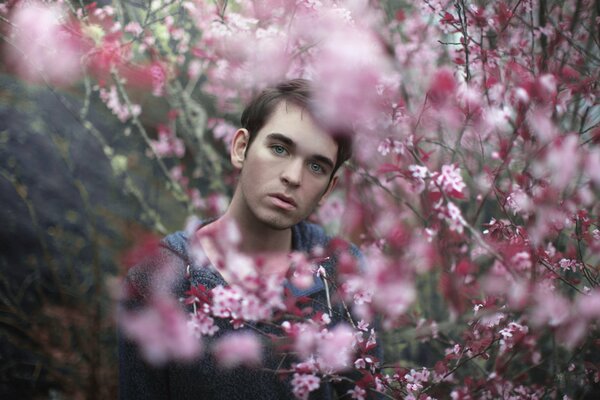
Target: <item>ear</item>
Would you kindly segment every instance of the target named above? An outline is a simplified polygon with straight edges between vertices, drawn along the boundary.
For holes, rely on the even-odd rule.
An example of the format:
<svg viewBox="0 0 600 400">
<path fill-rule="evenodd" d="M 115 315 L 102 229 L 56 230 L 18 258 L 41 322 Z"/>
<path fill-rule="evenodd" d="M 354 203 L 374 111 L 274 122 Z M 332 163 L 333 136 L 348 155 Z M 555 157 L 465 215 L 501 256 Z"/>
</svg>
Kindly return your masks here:
<svg viewBox="0 0 600 400">
<path fill-rule="evenodd" d="M 326 200 L 329 195 L 333 190 L 336 186 L 338 182 L 338 177 L 336 174 L 331 180 L 327 188 L 318 203 L 320 207 Z"/>
<path fill-rule="evenodd" d="M 241 128 L 236 131 L 232 140 L 231 148 L 230 153 L 230 159 L 233 166 L 237 169 L 241 169 L 244 161 L 247 148 L 248 148 L 250 136 L 248 130 Z"/>
</svg>

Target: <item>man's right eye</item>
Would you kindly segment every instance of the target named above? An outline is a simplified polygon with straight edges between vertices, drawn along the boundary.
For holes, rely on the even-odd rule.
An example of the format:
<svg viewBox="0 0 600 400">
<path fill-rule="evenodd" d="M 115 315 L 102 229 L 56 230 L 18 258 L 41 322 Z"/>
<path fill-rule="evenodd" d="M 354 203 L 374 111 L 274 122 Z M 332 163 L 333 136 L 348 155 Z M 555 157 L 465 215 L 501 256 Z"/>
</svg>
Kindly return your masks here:
<svg viewBox="0 0 600 400">
<path fill-rule="evenodd" d="M 272 151 L 277 155 L 284 155 L 288 152 L 287 151 L 283 146 L 275 144 L 271 146 Z"/>
</svg>

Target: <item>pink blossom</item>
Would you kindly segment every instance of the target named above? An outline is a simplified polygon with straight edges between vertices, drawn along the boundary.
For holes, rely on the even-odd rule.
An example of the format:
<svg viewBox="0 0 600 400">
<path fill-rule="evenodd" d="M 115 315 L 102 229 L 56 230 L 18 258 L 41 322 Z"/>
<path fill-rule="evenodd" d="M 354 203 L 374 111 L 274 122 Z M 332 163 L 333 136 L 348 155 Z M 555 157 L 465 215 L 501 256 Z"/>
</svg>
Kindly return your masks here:
<svg viewBox="0 0 600 400">
<path fill-rule="evenodd" d="M 289 336 L 294 338 L 294 348 L 303 359 L 309 358 L 311 354 L 315 352 L 315 346 L 319 339 L 320 330 L 315 324 L 297 323 L 292 325 L 288 331 Z"/>
<path fill-rule="evenodd" d="M 436 72 L 432 78 L 428 94 L 432 102 L 437 105 L 440 105 L 446 102 L 453 97 L 454 93 L 457 88 L 456 82 L 454 78 L 453 73 L 449 68 L 441 68 Z"/>
<path fill-rule="evenodd" d="M 150 140 L 152 147 L 158 158 L 169 157 L 174 156 L 181 159 L 185 153 L 185 146 L 183 140 L 175 136 L 172 130 L 163 125 L 159 125 L 158 130 L 158 140 Z"/>
<path fill-rule="evenodd" d="M 552 186 L 561 191 L 565 189 L 575 178 L 579 171 L 581 159 L 577 135 L 569 135 L 558 139 L 551 144 L 544 159 L 535 163 L 533 170 L 536 177 L 548 177 Z M 570 162 L 565 162 L 566 158 Z"/>
<path fill-rule="evenodd" d="M 201 343 L 189 327 L 184 314 L 178 304 L 172 299 L 161 296 L 154 299 L 149 306 L 139 311 L 126 312 L 120 319 L 121 325 L 125 334 L 139 345 L 142 355 L 152 364 L 159 365 L 171 360 L 189 361 L 197 357 L 201 351 Z"/>
<path fill-rule="evenodd" d="M 211 118 L 208 122 L 209 128 L 212 128 L 213 136 L 217 139 L 222 141 L 228 146 L 230 146 L 233 136 L 236 130 L 235 126 L 223 119 L 217 118 Z"/>
<path fill-rule="evenodd" d="M 121 122 L 125 122 L 132 117 L 137 116 L 141 114 L 141 106 L 134 104 L 128 105 L 122 102 L 121 102 L 116 86 L 112 85 L 108 91 L 104 88 L 99 89 L 100 98 L 105 102 L 107 106 L 118 118 Z"/>
<path fill-rule="evenodd" d="M 413 179 L 413 184 L 416 192 L 421 193 L 426 187 L 425 183 L 425 179 L 430 177 L 430 173 L 426 166 L 416 165 L 409 165 L 408 169 L 410 172 Z"/>
<path fill-rule="evenodd" d="M 460 173 L 460 168 L 457 168 L 456 165 L 451 164 L 449 165 L 443 165 L 440 172 L 436 172 L 431 176 L 437 186 L 451 197 L 462 199 L 464 197 L 462 192 L 466 185 L 465 184 Z"/>
<path fill-rule="evenodd" d="M 350 327 L 344 324 L 339 324 L 330 331 L 324 331 L 321 338 L 317 343 L 317 352 L 319 364 L 322 370 L 329 372 L 336 372 L 348 369 L 351 365 L 351 359 L 354 352 L 354 332 Z"/>
<path fill-rule="evenodd" d="M 324 43 L 318 54 L 319 62 L 315 65 L 314 84 L 316 91 L 315 108 L 320 121 L 334 131 L 348 129 L 355 122 L 367 122 L 376 117 L 379 98 L 376 88 L 384 76 L 388 68 L 387 59 L 384 54 L 379 41 L 369 30 L 349 25 L 345 22 L 335 18 L 328 20 L 323 18 L 320 22 L 323 36 Z M 310 21 L 304 29 L 314 31 L 314 22 Z"/>
<path fill-rule="evenodd" d="M 312 264 L 308 259 L 305 253 L 293 252 L 290 257 L 292 263 L 291 268 L 292 274 L 290 280 L 293 285 L 297 287 L 302 289 L 306 289 L 311 286 L 314 282 L 314 268 Z"/>
<path fill-rule="evenodd" d="M 454 203 L 448 201 L 447 207 L 440 206 L 438 209 L 438 218 L 443 219 L 448 225 L 450 229 L 459 233 L 462 233 L 466 224 L 461 211 Z"/>
<path fill-rule="evenodd" d="M 311 392 L 319 388 L 320 384 L 320 378 L 313 374 L 298 373 L 294 373 L 291 383 L 293 388 L 293 392 L 297 399 L 303 400 L 307 400 L 310 393 Z"/>
<path fill-rule="evenodd" d="M 124 27 L 124 31 L 130 33 L 135 36 L 140 36 L 143 32 L 143 30 L 139 23 L 133 21 L 129 23 Z"/>
<path fill-rule="evenodd" d="M 333 226 L 332 230 L 334 231 L 338 230 L 334 227 L 339 227 L 345 210 L 345 204 L 339 197 L 335 197 L 331 196 L 329 200 L 318 209 L 318 216 L 321 223 L 328 226 Z"/>
<path fill-rule="evenodd" d="M 582 317 L 591 320 L 597 319 L 596 320 L 600 319 L 600 289 L 596 289 L 587 294 L 581 294 L 577 296 L 576 301 L 576 307 Z"/>
<path fill-rule="evenodd" d="M 579 267 L 578 261 L 570 259 L 562 258 L 558 263 L 561 269 L 566 271 L 569 270 L 575 272 L 576 272 Z"/>
<path fill-rule="evenodd" d="M 510 322 L 506 327 L 500 330 L 501 339 L 500 340 L 500 352 L 504 353 L 507 351 L 512 349 L 528 332 L 528 327 L 520 324 L 516 322 Z"/>
<path fill-rule="evenodd" d="M 408 391 L 414 393 L 419 391 L 423 388 L 423 384 L 429 380 L 430 374 L 429 370 L 424 368 L 420 371 L 413 369 L 411 369 L 410 373 L 405 375 L 404 377 L 407 383 L 406 387 Z"/>
<path fill-rule="evenodd" d="M 390 138 L 386 138 L 385 140 L 381 142 L 377 149 L 377 150 L 383 157 L 391 153 L 398 155 L 404 154 L 405 148 L 403 143 L 399 141 Z"/>
<path fill-rule="evenodd" d="M 546 324 L 552 327 L 555 327 L 565 323 L 568 319 L 571 312 L 571 308 L 569 302 L 559 293 L 547 291 L 543 289 L 538 289 L 536 293 L 536 298 L 537 302 L 532 310 L 532 323 L 538 326 Z"/>
<path fill-rule="evenodd" d="M 240 365 L 255 366 L 260 364 L 262 357 L 262 345 L 260 340 L 257 335 L 247 331 L 226 334 L 213 345 L 212 351 L 216 358 L 219 365 L 224 368 L 232 368 Z"/>
<path fill-rule="evenodd" d="M 351 395 L 351 398 L 357 400 L 365 400 L 367 394 L 366 390 L 357 385 L 352 389 L 348 390 L 347 394 Z"/>
<path fill-rule="evenodd" d="M 11 16 L 11 37 L 12 45 L 6 47 L 8 61 L 14 64 L 16 72 L 25 79 L 35 82 L 43 82 L 45 78 L 50 84 L 67 85 L 74 83 L 81 76 L 82 70 L 80 60 L 83 54 L 82 42 L 73 33 L 76 27 L 69 27 L 64 6 L 57 4 L 44 3 L 37 1 L 19 2 Z"/>
<path fill-rule="evenodd" d="M 220 329 L 214 323 L 214 319 L 209 316 L 204 312 L 200 311 L 201 312 L 194 313 L 190 315 L 190 319 L 188 320 L 188 324 L 191 329 L 196 337 L 199 338 L 206 335 L 208 336 L 212 336 Z"/>
<path fill-rule="evenodd" d="M 526 251 L 521 251 L 513 255 L 511 262 L 516 270 L 521 271 L 528 271 L 531 269 L 532 265 L 530 254 Z"/>
<path fill-rule="evenodd" d="M 230 286 L 224 287 L 220 285 L 212 289 L 213 297 L 213 301 L 211 311 L 214 316 L 222 318 L 230 318 L 235 319 L 241 317 L 241 305 L 242 293 L 237 289 Z"/>
</svg>

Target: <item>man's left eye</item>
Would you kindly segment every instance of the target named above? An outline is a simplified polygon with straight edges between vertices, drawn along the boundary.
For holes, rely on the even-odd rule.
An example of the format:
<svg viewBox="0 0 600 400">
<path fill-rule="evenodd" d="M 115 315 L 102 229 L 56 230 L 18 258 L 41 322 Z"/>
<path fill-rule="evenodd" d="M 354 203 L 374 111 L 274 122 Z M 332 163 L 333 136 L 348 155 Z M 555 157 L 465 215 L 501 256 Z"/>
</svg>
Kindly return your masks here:
<svg viewBox="0 0 600 400">
<path fill-rule="evenodd" d="M 316 173 L 323 173 L 323 169 L 322 166 L 316 163 L 311 163 L 310 166 L 311 171 L 315 172 Z"/>
</svg>

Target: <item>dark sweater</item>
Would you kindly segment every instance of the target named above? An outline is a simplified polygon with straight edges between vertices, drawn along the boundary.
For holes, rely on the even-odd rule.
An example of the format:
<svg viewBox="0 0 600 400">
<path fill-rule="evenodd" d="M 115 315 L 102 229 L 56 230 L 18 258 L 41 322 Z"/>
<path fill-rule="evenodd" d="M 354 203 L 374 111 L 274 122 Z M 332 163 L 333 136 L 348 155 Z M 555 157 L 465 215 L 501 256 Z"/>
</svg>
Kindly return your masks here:
<svg viewBox="0 0 600 400">
<path fill-rule="evenodd" d="M 289 377 L 285 378 L 260 368 L 240 367 L 228 370 L 218 369 L 211 354 L 205 354 L 201 359 L 189 364 L 171 363 L 162 367 L 154 367 L 146 363 L 140 356 L 136 346 L 119 335 L 120 398 L 124 400 L 137 399 L 196 399 L 209 400 L 225 399 L 229 400 L 240 399 L 260 400 L 275 399 L 293 399 Z M 195 266 L 188 253 L 188 239 L 183 232 L 177 232 L 168 236 L 162 241 L 159 253 L 156 257 L 131 269 L 127 277 L 128 283 L 140 294 L 140 298 L 130 300 L 122 306 L 130 308 L 139 306 L 149 289 L 149 271 L 155 270 L 154 266 L 164 264 L 176 269 L 176 274 L 181 277 L 173 289 L 176 296 L 180 297 L 192 285 L 202 284 L 210 290 L 218 285 L 227 285 L 222 277 L 211 268 Z M 292 227 L 292 250 L 308 252 L 317 246 L 326 247 L 330 239 L 319 226 L 304 221 Z M 313 286 L 305 290 L 299 290 L 288 283 L 287 285 L 295 296 L 306 296 L 310 298 L 314 310 L 326 312 L 327 306 L 325 283 L 316 275 Z M 342 397 L 353 385 L 341 383 L 334 389 L 333 384 L 322 382 L 319 389 L 311 393 L 310 399 L 335 399 L 334 390 Z M 272 352 L 270 346 L 265 346 L 265 368 L 275 370 L 282 365 L 289 368 L 291 361 L 288 355 L 281 364 L 283 355 Z M 336 257 L 332 257 L 321 263 L 330 277 L 335 277 Z M 337 304 L 334 308 L 332 325 L 344 320 L 345 314 L 341 305 Z M 227 321 L 216 319 L 219 329 L 215 338 L 232 329 Z M 185 271 L 189 264 L 191 275 L 189 279 L 184 279 Z M 356 257 L 360 257 L 358 250 L 352 245 L 351 250 Z M 270 329 L 257 323 L 256 327 L 264 331 Z"/>
</svg>

